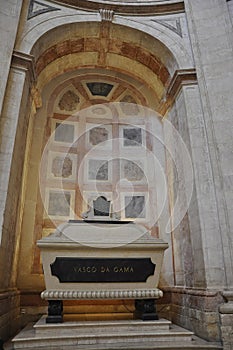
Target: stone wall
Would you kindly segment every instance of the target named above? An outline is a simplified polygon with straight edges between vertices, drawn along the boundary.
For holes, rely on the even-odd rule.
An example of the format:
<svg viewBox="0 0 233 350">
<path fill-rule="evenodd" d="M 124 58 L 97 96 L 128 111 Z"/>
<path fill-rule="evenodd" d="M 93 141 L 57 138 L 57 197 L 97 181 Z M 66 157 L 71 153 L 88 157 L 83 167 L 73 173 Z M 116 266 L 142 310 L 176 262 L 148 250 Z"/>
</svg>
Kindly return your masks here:
<svg viewBox="0 0 233 350">
<path fill-rule="evenodd" d="M 219 306 L 224 301 L 220 292 L 209 292 L 201 290 L 195 290 L 183 288 L 179 288 L 163 288 L 164 296 L 158 303 L 158 312 L 160 317 L 164 317 L 181 326 L 194 332 L 195 334 L 204 339 L 217 342 L 221 341 L 221 326 L 219 316 Z M 229 328 L 225 330 L 225 336 L 227 331 L 231 330 Z M 226 323 L 230 319 L 225 319 Z"/>
<path fill-rule="evenodd" d="M 0 278 L 2 305 L 0 316 L 0 337 L 6 339 L 14 333 L 19 326 L 19 293 L 17 289 L 17 274 L 18 254 L 20 242 L 21 221 L 20 212 L 23 208 L 22 177 L 24 166 L 26 140 L 31 101 L 29 91 L 30 81 L 27 77 L 27 73 L 19 66 L 12 63 L 5 95 L 5 101 L 0 122 L 1 130 L 1 145 L 0 149 L 1 171 L 0 175 L 1 181 L 1 186 L 2 231 L 1 229 L 2 237 L 0 248 Z"/>
<path fill-rule="evenodd" d="M 0 72 L 1 77 L 0 84 L 0 114 L 1 114 L 4 96 L 8 77 L 10 68 L 11 58 L 13 51 L 17 32 L 22 4 L 23 0 L 11 0 L 7 1 L 1 2 L 0 13 L 0 30 L 1 34 L 0 49 L 0 59 L 1 63 Z"/>
<path fill-rule="evenodd" d="M 20 299 L 19 292 L 15 291 L 8 291 L 0 293 L 0 339 L 6 340 L 11 336 L 17 332 L 20 327 L 20 320 L 19 316 L 20 312 Z"/>
<path fill-rule="evenodd" d="M 227 291 L 222 293 L 225 301 L 227 303 L 220 305 L 219 310 L 220 314 L 220 318 L 221 336 L 224 348 L 224 350 L 232 350 L 233 348 L 233 296 L 233 291 Z"/>
<path fill-rule="evenodd" d="M 229 13 L 227 1 L 208 0 L 204 1 L 200 0 L 195 1 L 185 0 L 185 5 L 191 41 L 197 73 L 203 116 L 202 124 L 203 136 L 206 140 L 206 149 L 208 153 L 209 172 L 208 181 L 212 183 L 212 199 L 205 203 L 204 210 L 198 213 L 205 227 L 207 241 L 202 240 L 203 244 L 208 246 L 208 253 L 204 257 L 208 265 L 207 271 L 207 283 L 213 287 L 219 284 L 219 288 L 233 288 L 233 258 L 232 231 L 233 223 L 232 219 L 233 171 L 233 160 L 232 155 L 233 143 L 232 132 L 233 128 L 232 111 L 232 94 L 233 82 L 232 78 L 233 66 L 233 46 L 232 39 L 233 31 L 231 19 Z M 216 245 L 210 249 L 209 244 L 212 240 Z M 211 212 L 207 213 L 207 208 L 211 209 Z M 213 269 L 214 264 L 217 269 Z"/>
</svg>

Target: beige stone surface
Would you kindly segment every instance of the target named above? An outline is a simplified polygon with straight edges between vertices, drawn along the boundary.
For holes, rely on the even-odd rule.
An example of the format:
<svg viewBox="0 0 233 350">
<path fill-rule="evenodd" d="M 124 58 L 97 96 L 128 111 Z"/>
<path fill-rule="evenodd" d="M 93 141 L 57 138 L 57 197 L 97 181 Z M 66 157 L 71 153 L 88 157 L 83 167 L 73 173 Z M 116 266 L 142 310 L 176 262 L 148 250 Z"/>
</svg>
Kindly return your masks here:
<svg viewBox="0 0 233 350">
<path fill-rule="evenodd" d="M 44 297 L 48 300 L 50 289 L 55 297 L 56 291 L 72 291 L 72 298 L 75 298 L 75 291 L 80 292 L 86 292 L 88 299 L 88 293 L 94 292 L 92 298 L 94 298 L 94 293 L 103 290 L 107 299 L 108 291 L 115 291 L 120 295 L 118 291 L 131 290 L 134 294 L 134 290 L 138 290 L 156 289 L 158 285 L 164 252 L 168 245 L 161 240 L 152 237 L 139 226 L 135 224 L 124 225 L 122 224 L 110 224 L 70 223 L 62 226 L 53 234 L 38 241 L 37 244 L 41 251 L 46 288 Z M 72 257 L 107 258 L 150 258 L 156 267 L 153 275 L 149 276 L 145 282 L 115 283 L 98 282 L 82 283 L 60 283 L 57 277 L 51 275 L 50 265 L 59 257 Z"/>
<path fill-rule="evenodd" d="M 0 12 L 0 22 L 1 40 L 0 44 L 1 60 L 1 64 L 0 73 L 1 77 L 0 82 L 0 112 L 1 114 L 4 96 L 4 95 L 7 84 L 8 77 L 10 69 L 11 57 L 13 52 L 17 31 L 18 26 L 20 17 L 20 12 L 23 1 L 11 0 L 9 1 L 1 1 Z"/>
</svg>

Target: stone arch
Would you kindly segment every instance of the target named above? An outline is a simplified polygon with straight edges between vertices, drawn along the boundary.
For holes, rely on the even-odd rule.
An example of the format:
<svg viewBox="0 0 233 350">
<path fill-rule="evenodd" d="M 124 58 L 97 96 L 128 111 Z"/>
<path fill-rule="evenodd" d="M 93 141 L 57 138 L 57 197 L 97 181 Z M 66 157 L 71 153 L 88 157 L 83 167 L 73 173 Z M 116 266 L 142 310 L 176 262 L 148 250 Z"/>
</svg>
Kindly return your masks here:
<svg viewBox="0 0 233 350">
<path fill-rule="evenodd" d="M 28 31 L 18 48 L 28 51 L 35 57 L 36 65 L 36 70 L 38 75 L 37 86 L 40 92 L 47 80 L 51 79 L 62 71 L 74 70 L 84 66 L 91 68 L 101 66 L 118 71 L 125 71 L 139 80 L 150 85 L 156 96 L 159 104 L 162 100 L 167 91 L 167 87 L 175 71 L 181 67 L 185 67 L 190 66 L 191 59 L 180 39 L 175 37 L 174 33 L 163 28 L 161 31 L 160 24 L 155 25 L 159 28 L 154 28 L 150 34 L 146 34 L 143 23 L 132 21 L 125 22 L 120 16 L 116 17 L 116 21 L 113 23 L 107 22 L 93 21 L 93 14 L 87 18 L 87 22 L 74 22 L 63 24 L 61 20 L 58 25 L 49 30 L 45 25 L 41 30 L 40 36 L 35 36 L 43 22 L 40 22 Z M 166 45 L 166 40 L 178 57 L 180 62 L 178 62 L 172 51 Z M 92 28 L 91 33 L 88 29 L 91 22 Z M 160 41 L 160 36 L 164 39 L 164 43 Z M 108 46 L 107 50 L 103 48 L 104 44 Z M 125 25 L 127 24 L 131 23 L 131 27 Z M 106 54 L 104 60 L 102 53 Z M 56 17 L 51 22 L 56 22 Z M 117 21 L 122 23 L 116 25 Z M 50 21 L 48 26 L 51 27 Z M 185 62 L 185 57 L 188 57 Z"/>
<path fill-rule="evenodd" d="M 124 28 L 124 30 L 130 30 L 135 33 L 138 32 L 150 36 L 153 41 L 156 40 L 159 47 L 162 48 L 163 54 L 166 50 L 170 58 L 176 66 L 177 69 L 181 69 L 193 66 L 193 60 L 191 52 L 186 46 L 182 38 L 173 33 L 172 31 L 158 23 L 153 22 L 153 27 L 144 24 L 142 19 L 134 20 L 117 15 L 112 23 Z M 99 13 L 88 13 L 85 17 L 85 22 L 83 22 L 83 13 L 81 14 L 58 16 L 52 13 L 49 21 L 45 20 L 37 21 L 31 25 L 29 24 L 22 37 L 16 44 L 16 49 L 28 54 L 35 51 L 36 46 L 40 46 L 41 39 L 45 36 L 49 36 L 53 30 L 54 34 L 59 28 L 71 25 L 76 26 L 78 31 L 80 29 L 80 25 L 87 24 L 87 26 L 94 23 L 101 23 L 101 21 Z"/>
<path fill-rule="evenodd" d="M 37 75 L 36 87 L 41 95 L 43 104 L 35 116 L 34 131 L 35 140 L 39 141 L 39 146 L 33 152 L 32 166 L 38 167 L 39 158 L 38 150 L 43 148 L 43 135 L 46 123 L 46 115 L 50 114 L 50 98 L 57 86 L 69 84 L 73 80 L 84 75 L 96 74 L 103 79 L 114 79 L 121 84 L 128 84 L 128 89 L 134 93 L 134 97 L 138 97 L 140 104 L 158 109 L 163 97 L 167 85 L 171 78 L 171 74 L 166 66 L 166 60 L 157 57 L 157 47 L 153 47 L 154 38 L 129 28 L 130 38 L 126 39 L 128 32 L 124 34 L 124 39 L 120 39 L 126 28 L 117 24 L 97 22 L 92 22 L 94 34 L 85 37 L 84 32 L 88 30 L 89 23 L 70 24 L 57 27 L 41 36 L 31 49 L 30 54 L 34 56 Z M 41 288 L 42 278 L 38 279 L 39 256 L 37 251 L 32 267 L 26 265 L 23 274 L 30 275 L 29 284 L 34 283 L 37 288 Z M 112 38 L 116 37 L 115 42 L 111 39 L 111 48 L 109 56 L 104 58 L 108 64 L 98 61 L 102 54 L 98 49 L 101 43 L 105 39 L 106 32 L 111 33 Z M 167 56 L 167 61 L 172 62 L 169 68 L 177 69 L 177 64 L 173 56 L 165 46 L 158 41 L 161 56 L 165 52 Z M 22 247 L 30 242 L 35 247 L 39 225 L 35 227 L 34 236 L 22 235 Z M 28 197 L 33 203 L 35 212 L 38 198 L 36 191 L 25 196 L 27 202 Z M 20 271 L 18 282 L 20 287 L 29 288 L 24 279 Z M 23 230 L 25 233 L 29 222 L 26 217 L 30 213 L 25 210 L 25 219 L 23 219 Z M 29 174 L 29 184 L 31 179 L 35 182 L 36 176 Z M 19 261 L 24 265 L 22 252 Z M 133 41 L 133 33 L 138 33 Z M 34 230 L 32 226 L 28 231 Z M 74 45 L 75 50 L 71 52 Z"/>
</svg>

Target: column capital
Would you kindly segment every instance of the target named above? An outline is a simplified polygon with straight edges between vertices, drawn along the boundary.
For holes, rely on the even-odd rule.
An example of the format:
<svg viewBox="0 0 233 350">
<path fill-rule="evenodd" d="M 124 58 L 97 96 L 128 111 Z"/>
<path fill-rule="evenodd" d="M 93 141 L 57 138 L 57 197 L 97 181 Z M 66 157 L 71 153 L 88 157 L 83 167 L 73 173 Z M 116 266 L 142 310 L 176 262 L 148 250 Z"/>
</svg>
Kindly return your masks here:
<svg viewBox="0 0 233 350">
<path fill-rule="evenodd" d="M 183 85 L 190 85 L 197 84 L 197 79 L 196 70 L 195 68 L 191 68 L 189 69 L 184 69 L 176 70 L 168 86 L 167 91 L 167 95 L 168 99 L 170 99 L 174 100 Z"/>
<path fill-rule="evenodd" d="M 184 69 L 176 70 L 170 82 L 167 87 L 166 93 L 162 103 L 161 104 L 159 111 L 163 116 L 173 104 L 179 92 L 183 86 L 192 85 L 197 84 L 197 78 L 196 69 L 194 68 L 190 68 L 188 69 Z"/>
<path fill-rule="evenodd" d="M 21 52 L 14 50 L 13 52 L 11 64 L 11 67 L 14 68 L 24 71 L 28 76 L 29 79 L 31 84 L 35 83 L 36 79 L 35 63 L 34 56 Z"/>
</svg>

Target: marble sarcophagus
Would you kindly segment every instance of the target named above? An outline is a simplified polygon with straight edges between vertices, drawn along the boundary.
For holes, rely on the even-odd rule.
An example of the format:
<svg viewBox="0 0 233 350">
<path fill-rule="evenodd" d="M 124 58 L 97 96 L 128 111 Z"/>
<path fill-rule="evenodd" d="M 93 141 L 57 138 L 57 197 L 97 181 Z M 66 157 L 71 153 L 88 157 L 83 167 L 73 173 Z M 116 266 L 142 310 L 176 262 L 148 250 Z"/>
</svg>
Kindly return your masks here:
<svg viewBox="0 0 233 350">
<path fill-rule="evenodd" d="M 158 289 L 158 285 L 164 252 L 168 245 L 162 240 L 152 237 L 143 226 L 131 222 L 108 220 L 101 221 L 97 220 L 73 221 L 60 225 L 53 234 L 43 238 L 37 242 L 41 252 L 46 288 L 40 296 L 49 301 L 47 322 L 62 322 L 62 300 L 69 299 L 135 299 L 136 317 L 144 319 L 153 319 L 157 318 L 154 307 L 148 307 L 148 303 L 153 304 L 155 299 L 162 297 L 162 291 Z M 150 310 L 149 314 L 145 310 Z"/>
</svg>

